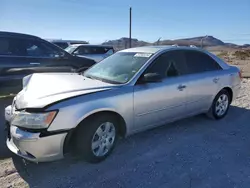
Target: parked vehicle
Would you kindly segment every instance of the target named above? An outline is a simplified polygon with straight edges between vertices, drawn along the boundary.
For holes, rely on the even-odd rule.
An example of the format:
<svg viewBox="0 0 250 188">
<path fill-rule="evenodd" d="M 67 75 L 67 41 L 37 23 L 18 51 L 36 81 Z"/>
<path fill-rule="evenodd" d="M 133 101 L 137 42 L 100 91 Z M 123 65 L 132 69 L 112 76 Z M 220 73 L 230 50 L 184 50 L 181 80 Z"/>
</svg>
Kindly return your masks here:
<svg viewBox="0 0 250 188">
<path fill-rule="evenodd" d="M 66 52 L 60 48 L 42 39 L 34 36 L 23 34 L 14 33 L 8 32 L 0 32 L 0 91 L 2 87 L 18 86 L 22 86 L 22 78 L 27 75 L 32 73 L 45 72 L 74 72 L 77 70 L 85 70 L 91 66 L 96 63 L 91 59 L 82 57 L 77 57 L 70 54 Z"/>
<path fill-rule="evenodd" d="M 198 114 L 205 113 L 215 119 L 221 119 L 227 114 L 230 103 L 236 98 L 240 88 L 241 76 L 238 68 L 227 64 L 214 55 L 201 49 L 186 47 L 159 47 L 153 46 L 127 49 L 116 53 L 91 67 L 83 75 L 60 73 L 51 74 L 45 73 L 29 75 L 23 79 L 24 89 L 14 98 L 12 106 L 7 107 L 5 111 L 7 121 L 10 121 L 10 135 L 7 141 L 8 148 L 17 155 L 32 161 L 38 162 L 55 160 L 63 157 L 64 153 L 69 148 L 75 147 L 76 151 L 86 160 L 90 162 L 99 162 L 105 159 L 112 151 L 119 136 L 123 137 L 180 119 Z"/>
<path fill-rule="evenodd" d="M 113 54 L 114 54 L 114 48 L 111 46 L 98 45 L 82 44 L 74 44 L 76 45 L 72 45 L 65 49 L 68 53 L 82 57 L 88 57 L 96 61 L 97 62 L 99 62 L 104 59 Z"/>
<path fill-rule="evenodd" d="M 75 44 L 87 44 L 89 43 L 85 41 L 73 40 L 60 40 L 62 39 L 58 40 L 53 39 L 51 40 L 47 40 L 50 42 L 54 44 L 63 49 L 65 49 L 69 46 Z"/>
</svg>

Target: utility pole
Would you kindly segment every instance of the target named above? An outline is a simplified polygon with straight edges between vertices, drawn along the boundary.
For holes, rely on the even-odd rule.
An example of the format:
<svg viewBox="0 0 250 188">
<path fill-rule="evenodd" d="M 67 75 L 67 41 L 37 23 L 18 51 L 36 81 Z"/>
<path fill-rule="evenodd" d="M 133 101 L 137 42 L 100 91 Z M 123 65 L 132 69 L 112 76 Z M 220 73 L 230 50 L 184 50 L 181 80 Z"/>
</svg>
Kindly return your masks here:
<svg viewBox="0 0 250 188">
<path fill-rule="evenodd" d="M 156 45 L 159 45 L 161 38 L 161 37 L 157 40 Z"/>
<path fill-rule="evenodd" d="M 201 39 L 201 48 L 203 48 L 203 41 L 209 36 L 207 35 Z"/>
<path fill-rule="evenodd" d="M 132 7 L 130 7 L 129 16 L 129 48 L 131 48 L 131 42 L 132 44 L 131 38 L 131 34 L 132 20 Z"/>
</svg>

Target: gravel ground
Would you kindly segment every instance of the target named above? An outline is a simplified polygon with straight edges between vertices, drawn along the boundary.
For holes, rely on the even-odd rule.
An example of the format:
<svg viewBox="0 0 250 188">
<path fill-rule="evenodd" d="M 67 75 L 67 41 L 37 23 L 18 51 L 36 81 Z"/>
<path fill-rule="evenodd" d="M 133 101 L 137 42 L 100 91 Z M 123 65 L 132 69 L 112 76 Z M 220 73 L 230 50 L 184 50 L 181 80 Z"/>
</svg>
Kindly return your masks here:
<svg viewBox="0 0 250 188">
<path fill-rule="evenodd" d="M 105 161 L 99 164 L 88 164 L 76 158 L 69 156 L 62 160 L 57 162 L 36 164 L 25 161 L 18 157 L 12 155 L 5 146 L 5 142 L 3 134 L 3 121 L 0 121 L 0 187 L 35 187 L 50 188 L 57 187 L 64 188 L 75 187 L 79 188 L 88 187 L 111 187 L 166 188 L 211 188 L 209 187 L 235 188 L 250 187 L 250 138 L 248 135 L 250 132 L 250 80 L 243 80 L 242 90 L 238 98 L 232 105 L 227 117 L 222 120 L 218 121 L 211 120 L 202 115 L 180 121 L 132 136 L 119 142 L 113 154 Z"/>
</svg>

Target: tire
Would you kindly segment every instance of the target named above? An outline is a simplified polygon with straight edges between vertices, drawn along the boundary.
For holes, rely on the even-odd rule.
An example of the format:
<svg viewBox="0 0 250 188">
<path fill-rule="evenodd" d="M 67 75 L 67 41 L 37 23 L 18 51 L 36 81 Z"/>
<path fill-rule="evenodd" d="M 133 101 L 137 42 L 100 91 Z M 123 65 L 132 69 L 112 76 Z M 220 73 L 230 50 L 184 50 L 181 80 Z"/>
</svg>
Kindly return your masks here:
<svg viewBox="0 0 250 188">
<path fill-rule="evenodd" d="M 106 157 L 110 155 L 114 148 L 117 140 L 118 134 L 118 122 L 115 116 L 114 115 L 106 114 L 99 114 L 101 115 L 96 115 L 87 119 L 87 120 L 83 122 L 77 130 L 76 137 L 76 151 L 82 158 L 88 162 L 93 163 L 97 163 L 102 161 L 107 158 Z M 109 130 L 108 132 L 106 131 Z"/>
<path fill-rule="evenodd" d="M 229 109 L 231 96 L 227 90 L 223 89 L 218 93 L 214 99 L 212 104 L 207 114 L 207 116 L 213 119 L 219 120 L 220 119 L 224 118 L 227 114 Z M 219 102 L 223 100 L 225 101 L 223 102 Z M 221 105 L 221 107 L 218 106 Z"/>
</svg>

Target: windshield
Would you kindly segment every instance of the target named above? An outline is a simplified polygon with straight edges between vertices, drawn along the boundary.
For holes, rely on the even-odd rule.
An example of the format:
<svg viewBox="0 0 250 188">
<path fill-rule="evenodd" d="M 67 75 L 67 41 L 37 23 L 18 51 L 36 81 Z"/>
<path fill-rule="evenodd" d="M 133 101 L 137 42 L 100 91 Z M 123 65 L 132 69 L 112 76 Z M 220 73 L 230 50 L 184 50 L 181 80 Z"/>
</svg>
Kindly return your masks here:
<svg viewBox="0 0 250 188">
<path fill-rule="evenodd" d="M 153 54 L 143 53 L 119 52 L 105 59 L 99 63 L 98 63 L 84 73 L 84 76 L 95 79 L 99 79 L 108 82 L 114 83 L 118 83 L 122 84 L 128 82 L 139 70 L 147 61 L 151 56 Z"/>
<path fill-rule="evenodd" d="M 73 54 L 73 51 L 78 47 L 76 46 L 69 46 L 64 50 L 71 54 L 72 52 Z"/>
</svg>

